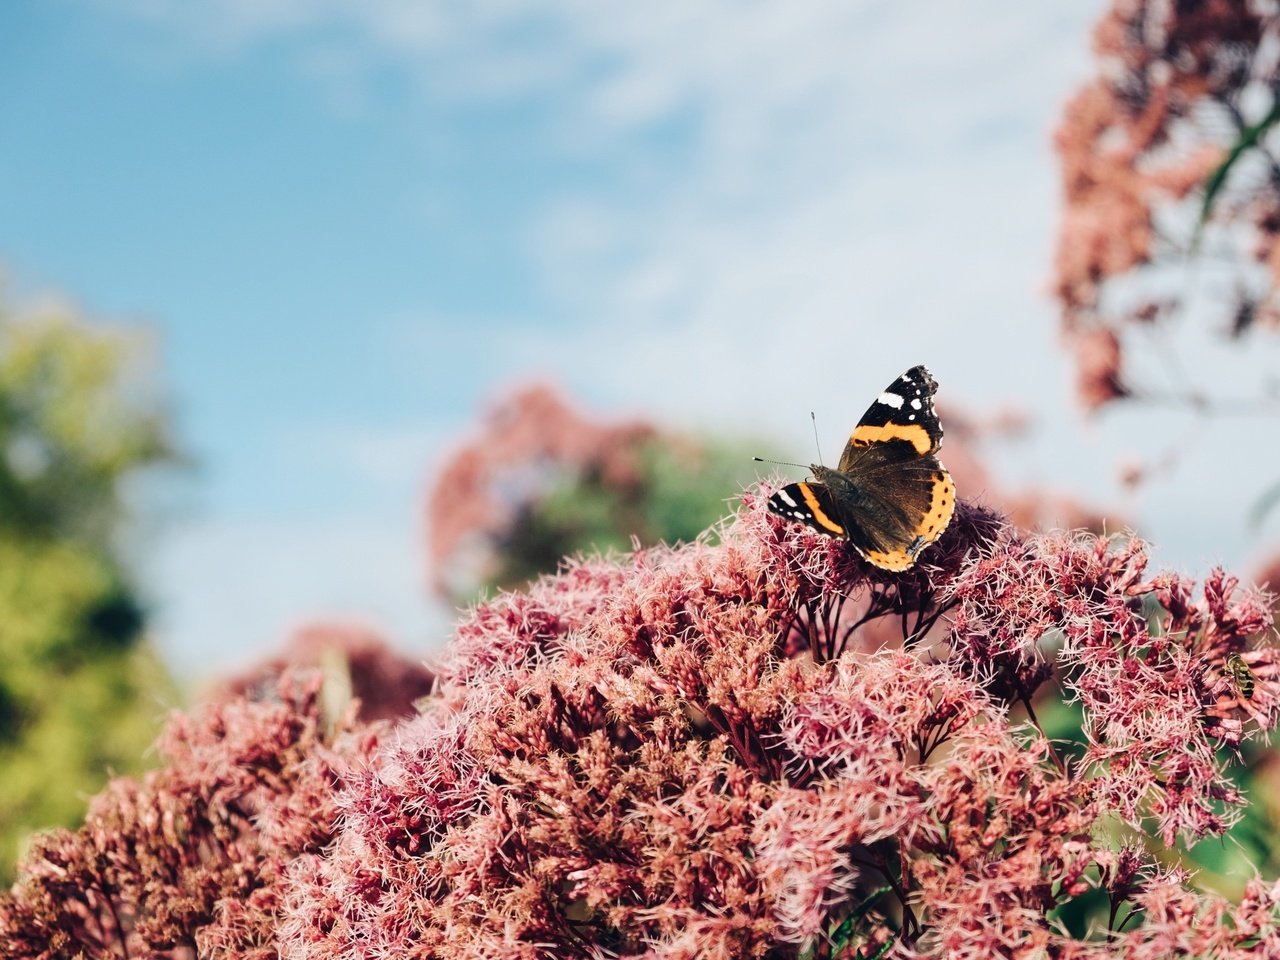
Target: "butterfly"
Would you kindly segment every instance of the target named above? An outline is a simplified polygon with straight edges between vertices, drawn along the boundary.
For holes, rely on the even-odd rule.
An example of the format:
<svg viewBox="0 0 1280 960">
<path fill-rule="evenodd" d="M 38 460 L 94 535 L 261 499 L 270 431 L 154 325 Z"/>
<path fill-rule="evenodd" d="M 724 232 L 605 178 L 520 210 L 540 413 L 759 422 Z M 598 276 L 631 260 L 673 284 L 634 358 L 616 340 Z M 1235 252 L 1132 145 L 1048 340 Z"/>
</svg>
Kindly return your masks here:
<svg viewBox="0 0 1280 960">
<path fill-rule="evenodd" d="M 873 565 L 893 572 L 912 567 L 922 550 L 939 538 L 947 527 L 955 511 L 955 485 L 936 455 L 944 433 L 932 402 L 937 384 L 923 365 L 910 368 L 882 391 L 854 428 L 836 469 L 811 464 L 813 480 L 788 484 L 771 495 L 768 510 L 788 520 L 799 521 L 827 535 L 846 539 Z"/>
</svg>

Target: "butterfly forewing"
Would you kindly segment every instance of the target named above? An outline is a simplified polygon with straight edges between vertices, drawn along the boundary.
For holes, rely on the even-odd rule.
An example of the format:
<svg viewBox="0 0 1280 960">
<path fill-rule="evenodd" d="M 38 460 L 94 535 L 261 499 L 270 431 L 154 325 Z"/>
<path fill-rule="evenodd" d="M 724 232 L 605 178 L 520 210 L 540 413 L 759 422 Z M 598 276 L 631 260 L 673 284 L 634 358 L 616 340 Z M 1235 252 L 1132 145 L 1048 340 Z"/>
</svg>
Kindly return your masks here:
<svg viewBox="0 0 1280 960">
<path fill-rule="evenodd" d="M 943 436 L 942 427 L 934 409 L 933 400 L 936 383 L 926 368 L 920 364 L 905 372 L 879 394 L 853 430 L 839 462 L 838 470 L 848 473 L 858 461 L 870 451 L 897 448 L 902 459 L 931 454 L 938 450 Z"/>
<path fill-rule="evenodd" d="M 804 523 L 830 536 L 845 537 L 849 534 L 839 516 L 839 511 L 828 488 L 818 483 L 801 482 L 785 485 L 771 496 L 767 506 L 771 511 L 787 519 Z"/>
</svg>

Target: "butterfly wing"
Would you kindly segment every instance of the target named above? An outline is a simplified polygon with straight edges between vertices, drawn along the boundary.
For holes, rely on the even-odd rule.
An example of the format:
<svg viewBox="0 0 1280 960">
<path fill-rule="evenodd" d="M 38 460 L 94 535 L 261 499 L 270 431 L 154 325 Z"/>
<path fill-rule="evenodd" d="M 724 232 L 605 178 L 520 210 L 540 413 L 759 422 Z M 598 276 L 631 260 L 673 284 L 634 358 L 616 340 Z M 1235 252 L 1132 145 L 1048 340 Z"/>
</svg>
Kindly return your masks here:
<svg viewBox="0 0 1280 960">
<path fill-rule="evenodd" d="M 789 520 L 801 522 L 829 536 L 843 537 L 847 535 L 846 527 L 840 518 L 840 512 L 828 488 L 820 483 L 800 482 L 786 485 L 774 493 L 768 501 L 768 510 Z"/>
<path fill-rule="evenodd" d="M 955 488 L 950 476 L 935 455 L 944 435 L 932 401 L 937 384 L 924 366 L 915 366 L 900 376 L 878 396 L 854 429 L 836 469 L 814 466 L 815 482 L 792 483 L 780 489 L 768 501 L 769 510 L 787 519 L 804 523 L 825 534 L 848 539 L 870 563 L 897 572 L 911 567 L 922 549 L 939 538 L 949 524 L 955 508 Z"/>
<path fill-rule="evenodd" d="M 802 482 L 789 484 L 776 491 L 767 502 L 770 511 L 792 521 L 801 522 L 828 536 L 847 538 L 871 564 L 897 572 L 911 567 L 922 549 L 939 538 L 949 523 L 955 507 L 955 486 L 948 473 L 937 458 L 912 456 L 907 462 L 893 459 L 900 448 L 874 450 L 860 462 L 856 492 L 843 504 L 833 490 L 849 490 L 850 478 L 826 467 L 817 469 L 818 478 L 831 482 Z"/>
<path fill-rule="evenodd" d="M 860 459 L 854 471 L 846 476 L 856 489 L 856 509 L 837 516 L 846 531 L 845 535 L 872 564 L 887 570 L 900 571 L 911 567 L 922 550 L 940 537 L 949 524 L 955 510 L 955 485 L 945 467 L 932 455 L 901 458 L 902 448 L 896 445 L 876 445 Z"/>
<path fill-rule="evenodd" d="M 894 380 L 875 400 L 853 430 L 837 468 L 854 487 L 857 509 L 841 519 L 847 536 L 871 563 L 889 570 L 904 570 L 911 566 L 922 549 L 939 538 L 948 525 L 955 509 L 955 488 L 950 476 L 936 456 L 944 433 L 932 401 L 938 384 L 923 365 L 913 367 Z"/>
<path fill-rule="evenodd" d="M 919 365 L 906 371 L 880 393 L 853 430 L 839 462 L 838 469 L 844 473 L 852 472 L 859 461 L 873 451 L 882 451 L 888 446 L 900 449 L 904 461 L 912 455 L 921 457 L 936 453 L 943 437 L 942 427 L 934 408 L 933 398 L 937 385 L 925 366 Z"/>
</svg>

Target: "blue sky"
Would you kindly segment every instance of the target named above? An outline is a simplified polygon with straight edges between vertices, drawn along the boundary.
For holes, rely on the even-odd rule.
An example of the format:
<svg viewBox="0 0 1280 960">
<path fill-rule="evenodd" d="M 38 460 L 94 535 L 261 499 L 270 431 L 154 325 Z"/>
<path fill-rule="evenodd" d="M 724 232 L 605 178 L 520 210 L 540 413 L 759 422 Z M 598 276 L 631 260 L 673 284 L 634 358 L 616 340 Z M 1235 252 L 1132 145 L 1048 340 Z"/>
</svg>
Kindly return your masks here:
<svg viewBox="0 0 1280 960">
<path fill-rule="evenodd" d="M 205 51 L 196 39 L 92 5 L 29 3 L 4 6 L 0 32 L 20 55 L 4 58 L 0 80 L 8 122 L 0 134 L 4 254 L 9 270 L 20 283 L 64 289 L 96 314 L 152 322 L 160 332 L 183 426 L 210 467 L 240 465 L 205 490 L 215 508 L 308 514 L 330 497 L 324 473 L 301 489 L 280 471 L 282 430 L 416 422 L 426 413 L 466 410 L 487 385 L 476 382 L 474 363 L 443 362 L 413 336 L 415 326 L 546 322 L 551 316 L 519 247 L 518 226 L 563 173 L 558 163 L 503 144 L 538 147 L 535 110 L 515 102 L 461 109 L 411 92 L 412 80 L 393 64 L 358 77 L 360 103 L 343 106 L 299 66 L 309 39 L 265 38 L 234 53 Z M 452 351 L 479 345 L 460 335 L 443 343 Z"/>
<path fill-rule="evenodd" d="M 438 647 L 449 618 L 425 599 L 420 501 L 428 476 L 486 399 L 516 378 L 551 376 L 597 410 L 642 412 L 677 425 L 769 434 L 804 456 L 812 408 L 832 449 L 875 391 L 912 362 L 930 363 L 947 399 L 978 411 L 1022 406 L 1041 424 L 1037 439 L 1004 465 L 1010 476 L 1118 504 L 1114 465 L 1124 453 L 1174 443 L 1187 422 L 1167 416 L 1135 439 L 1134 420 L 1081 424 L 1047 300 L 1058 187 L 1049 138 L 1062 99 L 1088 72 L 1087 30 L 1101 2 L 864 3 L 591 5 L 572 0 L 424 3 L 408 0 L 17 0 L 0 8 L 0 264 L 18 296 L 65 295 L 95 316 L 154 329 L 181 437 L 202 466 L 183 482 L 188 503 L 160 537 L 139 547 L 164 650 L 187 675 L 244 661 L 302 619 L 337 616 L 374 624 L 411 649 Z M 1124 504 L 1185 566 L 1253 556 L 1238 510 L 1205 506 L 1217 456 L 1208 442 L 1200 470 Z M 1239 477 L 1223 498 L 1244 503 L 1259 487 Z"/>
</svg>

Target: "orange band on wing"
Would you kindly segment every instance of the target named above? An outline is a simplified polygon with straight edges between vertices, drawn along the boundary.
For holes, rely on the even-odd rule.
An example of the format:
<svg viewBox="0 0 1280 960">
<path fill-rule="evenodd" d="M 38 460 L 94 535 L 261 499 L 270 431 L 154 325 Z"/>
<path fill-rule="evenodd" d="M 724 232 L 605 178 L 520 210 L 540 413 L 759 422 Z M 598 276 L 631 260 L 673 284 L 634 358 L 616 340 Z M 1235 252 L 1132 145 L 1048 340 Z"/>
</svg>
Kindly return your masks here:
<svg viewBox="0 0 1280 960">
<path fill-rule="evenodd" d="M 906 570 L 914 564 L 914 557 L 905 550 L 895 550 L 887 553 L 876 551 L 866 551 L 864 555 L 870 562 L 883 569 L 896 572 Z"/>
<path fill-rule="evenodd" d="M 891 423 L 882 425 L 858 425 L 850 436 L 850 443 L 861 446 L 877 442 L 892 441 L 905 441 L 911 443 L 917 452 L 922 455 L 928 454 L 932 448 L 932 441 L 927 430 L 918 424 L 902 424 Z"/>
<path fill-rule="evenodd" d="M 842 537 L 846 534 L 844 528 L 829 517 L 822 509 L 816 497 L 807 483 L 799 483 L 798 486 L 806 505 L 812 514 L 815 520 L 834 535 Z"/>
<path fill-rule="evenodd" d="M 920 533 L 929 544 L 938 539 L 948 526 L 955 509 L 955 485 L 945 468 L 941 468 L 934 481 L 930 510 L 920 525 Z"/>
<path fill-rule="evenodd" d="M 887 551 L 867 551 L 863 553 L 869 561 L 877 566 L 890 571 L 903 571 L 911 567 L 922 550 L 941 536 L 951 521 L 955 508 L 955 485 L 946 469 L 939 465 L 939 470 L 934 476 L 929 511 L 921 517 L 914 530 L 917 540 L 905 548 L 897 548 Z"/>
</svg>

